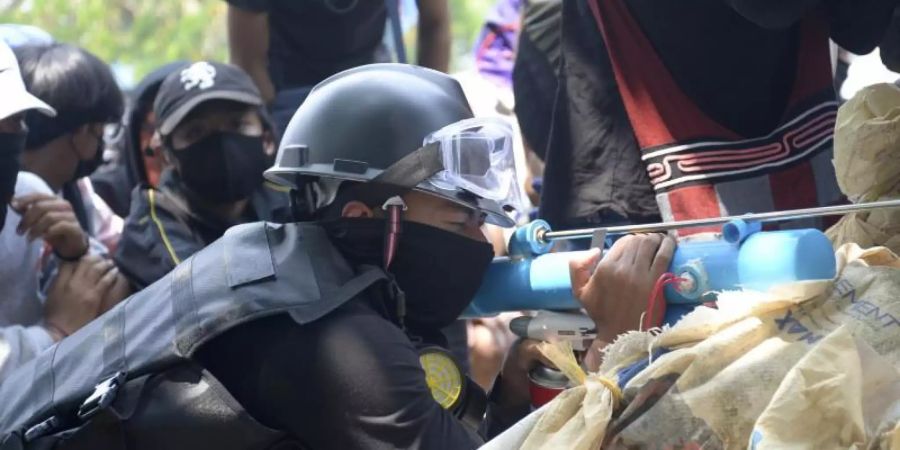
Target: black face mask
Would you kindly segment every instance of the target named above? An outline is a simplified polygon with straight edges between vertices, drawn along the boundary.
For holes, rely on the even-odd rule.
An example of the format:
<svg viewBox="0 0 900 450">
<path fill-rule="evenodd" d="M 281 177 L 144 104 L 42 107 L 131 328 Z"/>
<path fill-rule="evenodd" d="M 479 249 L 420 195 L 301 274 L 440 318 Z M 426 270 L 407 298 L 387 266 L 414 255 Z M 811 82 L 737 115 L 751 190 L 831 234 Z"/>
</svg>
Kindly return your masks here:
<svg viewBox="0 0 900 450">
<path fill-rule="evenodd" d="M 7 205 L 14 195 L 17 176 L 20 167 L 19 158 L 25 146 L 26 133 L 0 133 L 0 203 L 0 231 L 3 228 L 8 208 Z"/>
<path fill-rule="evenodd" d="M 405 294 L 406 306 L 405 324 L 416 331 L 430 331 L 443 328 L 453 323 L 471 302 L 493 257 L 493 246 L 448 231 L 415 222 L 404 221 L 397 251 L 389 271 Z M 382 265 L 385 221 L 381 219 L 342 218 L 321 223 L 329 234 L 335 247 L 353 264 Z"/>
<path fill-rule="evenodd" d="M 248 198 L 263 182 L 263 173 L 269 166 L 264 150 L 262 137 L 245 135 L 231 132 L 213 133 L 184 149 L 171 152 L 179 163 L 179 176 L 186 187 L 201 198 L 214 203 L 228 203 Z"/>
<path fill-rule="evenodd" d="M 97 148 L 93 158 L 86 160 L 79 160 L 72 182 L 81 178 L 90 176 L 99 168 L 103 161 L 104 142 L 102 139 L 98 139 Z"/>
</svg>

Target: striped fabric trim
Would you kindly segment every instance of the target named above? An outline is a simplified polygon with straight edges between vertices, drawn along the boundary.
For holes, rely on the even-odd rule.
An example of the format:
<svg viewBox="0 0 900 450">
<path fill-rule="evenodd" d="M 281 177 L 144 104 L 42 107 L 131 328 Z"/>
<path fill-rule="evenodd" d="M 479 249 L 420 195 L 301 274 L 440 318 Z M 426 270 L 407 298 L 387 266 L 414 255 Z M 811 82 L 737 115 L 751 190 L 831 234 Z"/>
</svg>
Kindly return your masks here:
<svg viewBox="0 0 900 450">
<path fill-rule="evenodd" d="M 658 147 L 645 150 L 642 156 L 655 189 L 663 192 L 688 184 L 705 184 L 733 178 L 742 178 L 761 174 L 802 159 L 831 144 L 837 113 L 837 102 L 825 102 L 811 108 L 766 136 L 754 139 L 726 142 L 701 142 Z"/>
</svg>

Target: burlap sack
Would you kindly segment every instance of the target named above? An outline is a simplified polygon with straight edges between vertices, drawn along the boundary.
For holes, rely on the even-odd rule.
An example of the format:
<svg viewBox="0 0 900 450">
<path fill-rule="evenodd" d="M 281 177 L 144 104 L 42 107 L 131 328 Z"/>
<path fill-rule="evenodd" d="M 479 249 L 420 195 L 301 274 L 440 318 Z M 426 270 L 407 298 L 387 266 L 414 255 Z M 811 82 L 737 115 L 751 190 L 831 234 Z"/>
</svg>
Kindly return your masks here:
<svg viewBox="0 0 900 450">
<path fill-rule="evenodd" d="M 550 403 L 521 446 L 521 450 L 534 450 L 552 448 L 563 448 L 575 450 L 590 450 L 598 447 L 604 438 L 605 431 L 615 408 L 621 400 L 621 394 L 614 381 L 604 379 L 597 374 L 586 375 L 575 360 L 571 345 L 566 340 L 555 344 L 542 344 L 541 352 L 560 369 L 576 386 L 565 391 Z"/>
<path fill-rule="evenodd" d="M 851 200 L 860 199 L 873 193 L 881 194 L 897 183 L 897 177 L 900 173 L 900 114 L 900 88 L 891 84 L 877 84 L 863 89 L 839 109 L 834 138 L 834 163 L 840 188 Z"/>
<path fill-rule="evenodd" d="M 625 394 L 605 430 L 589 430 L 595 440 L 602 436 L 602 448 L 706 448 L 889 448 L 898 439 L 895 430 L 900 412 L 900 379 L 893 367 L 900 363 L 900 259 L 884 248 L 864 250 L 852 244 L 838 250 L 839 276 L 833 281 L 795 283 L 766 292 L 734 292 L 721 294 L 717 310 L 700 307 L 672 328 L 656 336 L 636 332 L 625 335 L 609 347 L 599 374 L 588 375 L 615 381 Z M 567 420 L 554 419 L 555 427 L 519 427 L 512 431 L 526 436 L 539 435 L 540 445 L 527 448 L 568 448 L 567 433 L 551 436 L 586 415 L 578 412 L 576 399 L 587 399 L 587 386 L 580 392 L 559 397 L 537 413 L 536 425 L 556 406 Z M 599 393 L 593 395 L 589 409 L 601 404 Z M 519 442 L 512 436 L 502 436 L 501 442 Z M 601 382 L 596 389 L 610 391 Z"/>
<path fill-rule="evenodd" d="M 834 138 L 834 162 L 838 183 L 842 190 L 853 202 L 883 200 L 900 198 L 900 88 L 891 84 L 879 84 L 865 88 L 839 109 Z M 900 253 L 900 209 L 887 209 L 878 211 L 848 214 L 837 224 L 826 232 L 837 248 L 846 243 L 856 243 L 865 248 L 881 245 L 889 248 L 896 253 Z"/>
<path fill-rule="evenodd" d="M 895 209 L 885 209 L 868 212 L 858 212 L 845 215 L 840 221 L 825 232 L 836 248 L 847 243 L 855 243 L 864 248 L 868 248 L 876 246 L 884 246 L 896 253 L 900 253 L 900 208 Z M 900 193 L 891 193 L 893 194 L 876 198 L 876 200 L 900 199 Z"/>
<path fill-rule="evenodd" d="M 844 326 L 825 337 L 789 371 L 766 408 L 757 420 L 750 440 L 752 449 L 802 449 L 890 448 L 879 442 L 880 433 L 871 433 L 885 426 L 892 430 L 900 417 L 900 403 L 900 374 L 889 359 L 880 355 L 862 340 L 853 337 Z"/>
</svg>

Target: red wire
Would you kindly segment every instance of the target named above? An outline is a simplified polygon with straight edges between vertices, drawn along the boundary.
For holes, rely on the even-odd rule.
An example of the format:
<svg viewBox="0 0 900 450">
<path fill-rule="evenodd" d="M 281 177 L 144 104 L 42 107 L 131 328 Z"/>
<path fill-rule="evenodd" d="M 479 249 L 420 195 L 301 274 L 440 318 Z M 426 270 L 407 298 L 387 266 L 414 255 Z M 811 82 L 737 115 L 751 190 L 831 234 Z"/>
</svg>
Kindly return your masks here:
<svg viewBox="0 0 900 450">
<path fill-rule="evenodd" d="M 653 316 L 657 303 L 663 295 L 663 290 L 666 285 L 676 283 L 680 283 L 686 280 L 670 272 L 666 272 L 661 275 L 656 282 L 648 300 L 648 306 L 641 329 L 646 330 L 656 326 L 660 326 L 665 316 L 666 305 L 663 297 L 662 301 L 661 314 L 658 322 L 653 320 Z M 676 284 L 676 290 L 679 288 Z"/>
</svg>

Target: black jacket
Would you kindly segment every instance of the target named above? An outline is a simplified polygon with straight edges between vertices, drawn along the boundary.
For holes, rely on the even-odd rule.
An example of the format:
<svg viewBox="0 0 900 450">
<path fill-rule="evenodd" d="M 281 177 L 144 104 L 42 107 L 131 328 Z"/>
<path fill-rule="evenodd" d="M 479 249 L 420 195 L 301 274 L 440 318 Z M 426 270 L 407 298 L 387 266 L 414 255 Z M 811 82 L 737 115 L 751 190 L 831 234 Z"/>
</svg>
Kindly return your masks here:
<svg viewBox="0 0 900 450">
<path fill-rule="evenodd" d="M 766 135 L 777 123 L 792 91 L 799 42 L 799 20 L 810 14 L 825 13 L 833 40 L 850 51 L 867 53 L 881 42 L 898 0 L 694 0 L 675 2 L 652 0 L 630 0 L 626 5 L 681 90 L 714 120 L 745 136 Z M 558 229 L 610 223 L 614 221 L 644 222 L 659 220 L 657 201 L 617 85 L 604 39 L 588 5 L 596 0 L 563 1 L 560 79 L 546 155 L 540 215 Z"/>
<path fill-rule="evenodd" d="M 176 173 L 167 169 L 161 177 L 159 189 L 144 187 L 134 190 L 131 206 L 114 259 L 119 269 L 137 289 L 142 289 L 161 278 L 178 264 L 222 236 L 230 226 L 260 220 L 277 221 L 288 204 L 287 194 L 266 183 L 260 186 L 250 199 L 250 204 L 243 218 L 235 222 L 226 222 L 214 217 L 192 202 L 180 187 Z"/>
<path fill-rule="evenodd" d="M 476 448 L 482 441 L 432 399 L 413 341 L 392 321 L 379 312 L 377 292 L 383 292 L 387 278 L 381 269 L 369 266 L 352 267 L 331 244 L 325 231 L 314 224 L 251 223 L 233 227 L 219 240 L 184 261 L 162 279 L 122 303 L 11 374 L 0 387 L 0 443 L 5 432 L 10 442 L 21 443 L 23 431 L 56 417 L 38 439 L 21 448 L 103 449 L 171 449 L 216 448 L 222 450 L 273 449 L 276 442 L 299 441 L 301 448 L 393 448 L 454 449 Z M 94 389 L 95 384 L 117 373 L 122 374 L 110 402 L 87 420 L 74 420 L 74 413 Z"/>
<path fill-rule="evenodd" d="M 110 207 L 119 216 L 126 217 L 130 210 L 132 191 L 138 186 L 148 182 L 141 152 L 145 151 L 139 145 L 140 128 L 147 112 L 151 110 L 159 87 L 167 75 L 190 65 L 185 61 L 178 61 L 163 66 L 155 70 L 142 79 L 129 96 L 129 105 L 123 120 L 122 131 L 114 145 L 118 155 L 117 162 L 110 166 L 102 168 L 90 177 L 95 191 Z"/>
</svg>

